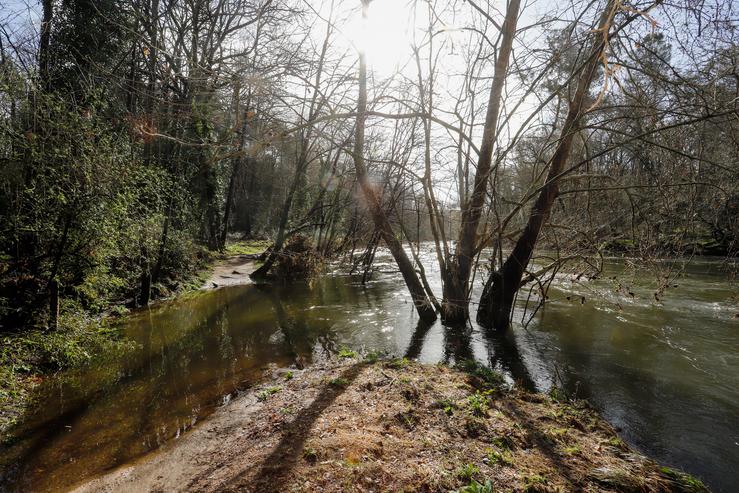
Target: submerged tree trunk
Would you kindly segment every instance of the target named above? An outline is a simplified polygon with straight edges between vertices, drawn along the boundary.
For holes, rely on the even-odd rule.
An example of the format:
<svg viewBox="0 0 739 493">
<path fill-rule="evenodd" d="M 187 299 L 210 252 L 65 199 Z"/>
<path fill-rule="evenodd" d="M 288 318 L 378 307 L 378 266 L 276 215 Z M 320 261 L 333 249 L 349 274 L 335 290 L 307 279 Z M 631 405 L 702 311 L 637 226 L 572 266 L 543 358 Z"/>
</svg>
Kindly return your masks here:
<svg viewBox="0 0 739 493">
<path fill-rule="evenodd" d="M 444 286 L 442 308 L 442 319 L 449 324 L 461 324 L 466 322 L 469 317 L 468 305 L 469 281 L 478 244 L 477 231 L 481 217 L 492 167 L 492 153 L 495 143 L 503 89 L 516 30 L 517 20 L 520 7 L 520 0 L 511 0 L 506 11 L 506 16 L 502 29 L 502 41 L 495 64 L 494 76 L 489 98 L 477 170 L 470 199 L 463 207 L 459 237 L 454 256 L 444 271 Z"/>
<path fill-rule="evenodd" d="M 492 273 L 486 283 L 477 312 L 477 320 L 481 325 L 502 330 L 508 328 L 515 295 L 520 287 L 523 274 L 530 260 L 541 229 L 548 218 L 558 193 L 559 180 L 571 153 L 574 136 L 579 131 L 583 113 L 583 106 L 588 90 L 596 72 L 606 45 L 607 33 L 615 12 L 614 2 L 610 0 L 601 16 L 596 34 L 599 38 L 595 41 L 579 77 L 575 93 L 569 104 L 568 114 L 563 125 L 557 147 L 551 159 L 548 174 L 529 216 L 528 222 L 511 253 L 498 271 Z"/>
<path fill-rule="evenodd" d="M 360 50 L 359 59 L 359 91 L 357 117 L 353 155 L 357 180 L 368 205 L 375 226 L 394 258 L 409 290 L 415 307 L 421 319 L 427 321 L 433 321 L 437 318 L 435 311 L 401 243 L 395 235 L 391 225 L 384 211 L 379 197 L 369 179 L 364 161 L 364 153 L 365 124 L 367 101 L 367 71 L 365 54 Z M 363 10 L 363 16 L 366 16 L 366 10 L 368 6 L 368 0 L 362 0 Z"/>
</svg>

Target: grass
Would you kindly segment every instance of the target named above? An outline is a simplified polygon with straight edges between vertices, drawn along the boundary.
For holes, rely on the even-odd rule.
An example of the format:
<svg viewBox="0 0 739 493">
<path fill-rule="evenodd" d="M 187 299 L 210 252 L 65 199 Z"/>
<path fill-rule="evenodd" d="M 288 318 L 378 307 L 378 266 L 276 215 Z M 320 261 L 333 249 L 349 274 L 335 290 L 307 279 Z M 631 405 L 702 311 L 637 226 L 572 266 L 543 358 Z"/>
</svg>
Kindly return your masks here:
<svg viewBox="0 0 739 493">
<path fill-rule="evenodd" d="M 544 476 L 537 474 L 532 475 L 524 477 L 524 492 L 535 492 L 544 491 L 546 486 L 548 483 L 548 479 Z"/>
<path fill-rule="evenodd" d="M 357 357 L 357 353 L 354 351 L 345 347 L 341 347 L 343 348 L 340 348 L 338 353 L 338 357 L 342 359 L 352 359 Z"/>
<path fill-rule="evenodd" d="M 316 450 L 308 447 L 303 449 L 302 455 L 305 460 L 311 463 L 315 463 L 316 462 L 318 458 L 318 454 Z"/>
<path fill-rule="evenodd" d="M 257 255 L 263 253 L 272 243 L 267 240 L 240 240 L 242 241 L 230 242 L 228 243 L 225 249 L 225 253 L 227 256 L 248 255 Z"/>
<path fill-rule="evenodd" d="M 280 386 L 272 386 L 260 391 L 257 395 L 257 399 L 260 401 L 265 401 L 271 396 L 281 391 L 282 390 Z"/>
<path fill-rule="evenodd" d="M 394 369 L 399 370 L 404 368 L 408 366 L 410 362 L 407 358 L 397 358 L 387 362 L 387 366 Z"/>
</svg>

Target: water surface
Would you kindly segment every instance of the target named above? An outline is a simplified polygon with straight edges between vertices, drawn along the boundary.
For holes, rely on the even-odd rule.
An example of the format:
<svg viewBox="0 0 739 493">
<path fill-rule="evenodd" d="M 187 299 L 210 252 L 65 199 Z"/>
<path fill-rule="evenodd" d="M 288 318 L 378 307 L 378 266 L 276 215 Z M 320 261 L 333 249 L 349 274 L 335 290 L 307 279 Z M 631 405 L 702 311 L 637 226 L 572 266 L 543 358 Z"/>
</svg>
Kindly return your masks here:
<svg viewBox="0 0 739 493">
<path fill-rule="evenodd" d="M 131 460 L 182 434 L 241 390 L 259 381 L 268 366 L 306 365 L 346 347 L 361 351 L 382 351 L 423 361 L 452 363 L 472 357 L 505 373 L 509 380 L 544 392 L 556 385 L 572 395 L 589 399 L 632 445 L 661 462 L 684 469 L 704 479 L 715 491 L 733 492 L 739 463 L 739 324 L 736 288 L 720 262 L 703 260 L 664 262 L 656 270 L 676 269 L 683 273 L 670 283 L 675 284 L 655 299 L 655 269 L 629 268 L 628 261 L 612 260 L 600 280 L 588 281 L 560 274 L 549 291 L 550 302 L 533 315 L 522 295 L 516 311 L 514 328 L 502 336 L 473 325 L 463 329 L 419 325 L 406 291 L 389 258 L 380 256 L 377 265 L 381 270 L 364 286 L 358 277 L 335 273 L 312 282 L 277 286 L 236 286 L 203 293 L 133 313 L 122 328 L 140 347 L 123 361 L 61 374 L 46 381 L 37 391 L 40 407 L 30 410 L 15 433 L 16 443 L 0 452 L 0 461 L 8 465 L 0 478 L 0 489 L 55 491 Z M 427 268 L 438 293 L 433 268 Z"/>
</svg>

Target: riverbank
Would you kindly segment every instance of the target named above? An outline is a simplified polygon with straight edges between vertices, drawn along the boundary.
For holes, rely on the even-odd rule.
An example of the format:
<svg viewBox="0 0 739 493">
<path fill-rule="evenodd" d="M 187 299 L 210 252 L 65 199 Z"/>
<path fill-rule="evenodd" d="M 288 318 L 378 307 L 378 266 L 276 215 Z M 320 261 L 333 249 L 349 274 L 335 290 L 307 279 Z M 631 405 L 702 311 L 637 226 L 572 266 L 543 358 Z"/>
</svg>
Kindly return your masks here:
<svg viewBox="0 0 739 493">
<path fill-rule="evenodd" d="M 0 332 L 0 444 L 6 437 L 6 433 L 20 418 L 33 399 L 33 391 L 47 375 L 74 368 L 79 368 L 102 359 L 120 357 L 122 353 L 132 350 L 134 343 L 122 337 L 112 325 L 130 310 L 126 307 L 131 303 L 127 301 L 116 304 L 111 304 L 98 314 L 83 309 L 77 304 L 72 304 L 60 313 L 59 328 L 53 331 L 41 328 Z M 222 254 L 213 254 L 200 260 L 197 268 L 181 272 L 182 278 L 167 286 L 157 286 L 152 305 L 198 290 L 250 283 L 249 275 L 254 269 L 255 258 L 270 244 L 262 240 L 230 242 Z"/>
<path fill-rule="evenodd" d="M 537 492 L 574 491 L 708 491 L 697 480 L 657 464 L 630 449 L 596 413 L 583 402 L 559 402 L 545 395 L 506 389 L 497 375 L 476 365 L 465 372 L 440 365 L 424 365 L 404 360 L 378 361 L 371 357 L 362 362 L 345 350 L 345 360 L 301 370 L 275 370 L 264 383 L 237 396 L 189 433 L 134 463 L 77 487 L 76 492 L 109 491 L 336 491 L 514 491 Z"/>
</svg>

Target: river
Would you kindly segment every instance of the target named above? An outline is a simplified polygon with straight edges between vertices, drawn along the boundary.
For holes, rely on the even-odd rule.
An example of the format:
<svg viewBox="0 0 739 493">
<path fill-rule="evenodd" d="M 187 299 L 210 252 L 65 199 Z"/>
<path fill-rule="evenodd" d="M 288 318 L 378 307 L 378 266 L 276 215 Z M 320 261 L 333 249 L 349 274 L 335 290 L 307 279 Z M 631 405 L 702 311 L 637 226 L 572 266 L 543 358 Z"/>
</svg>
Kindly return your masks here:
<svg viewBox="0 0 739 493">
<path fill-rule="evenodd" d="M 565 273 L 557 276 L 548 293 L 550 301 L 534 314 L 525 309 L 526 297 L 519 299 L 512 329 L 503 335 L 483 330 L 474 324 L 463 330 L 419 325 L 403 283 L 386 254 L 377 256 L 380 271 L 367 283 L 338 271 L 307 284 L 235 286 L 203 292 L 135 312 L 123 320 L 122 332 L 138 343 L 138 349 L 123 359 L 50 377 L 36 392 L 37 406 L 30 409 L 14 433 L 14 442 L 0 451 L 0 463 L 7 464 L 0 476 L 0 489 L 24 491 L 56 491 L 130 461 L 181 435 L 244 389 L 258 382 L 267 366 L 305 365 L 329 356 L 344 347 L 360 351 L 380 351 L 432 363 L 474 358 L 503 372 L 511 382 L 545 392 L 556 386 L 570 395 L 588 399 L 617 429 L 624 440 L 658 461 L 685 470 L 703 479 L 715 492 L 736 492 L 739 463 L 739 310 L 736 284 L 721 261 L 703 259 L 662 261 L 648 266 L 622 259 L 608 259 L 603 275 L 591 282 Z M 655 298 L 656 274 L 671 271 L 675 276 L 666 292 Z M 431 280 L 438 290 L 438 274 L 429 268 Z"/>
</svg>

